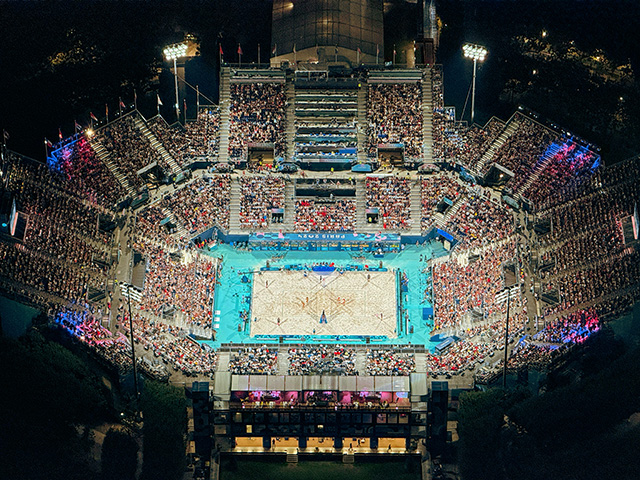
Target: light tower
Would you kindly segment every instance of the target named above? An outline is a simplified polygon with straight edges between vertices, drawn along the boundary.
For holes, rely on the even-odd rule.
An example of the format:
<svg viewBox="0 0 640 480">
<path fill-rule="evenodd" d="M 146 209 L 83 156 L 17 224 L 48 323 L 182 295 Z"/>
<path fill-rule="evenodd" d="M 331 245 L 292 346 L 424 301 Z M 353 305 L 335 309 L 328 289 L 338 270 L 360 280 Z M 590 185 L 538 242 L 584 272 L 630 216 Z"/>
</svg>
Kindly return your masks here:
<svg viewBox="0 0 640 480">
<path fill-rule="evenodd" d="M 471 121 L 472 124 L 474 120 L 475 106 L 475 92 L 476 78 L 477 62 L 479 61 L 483 62 L 487 54 L 486 48 L 479 45 L 473 44 L 465 44 L 463 47 L 463 52 L 465 57 L 473 60 L 473 68 L 472 91 Z"/>
<path fill-rule="evenodd" d="M 167 60 L 173 60 L 174 71 L 175 87 L 175 103 L 176 117 L 179 121 L 180 115 L 179 101 L 178 94 L 178 82 L 177 63 L 177 59 L 185 56 L 187 51 L 188 45 L 185 43 L 176 43 L 178 44 L 173 44 L 166 47 L 163 52 Z"/>
</svg>

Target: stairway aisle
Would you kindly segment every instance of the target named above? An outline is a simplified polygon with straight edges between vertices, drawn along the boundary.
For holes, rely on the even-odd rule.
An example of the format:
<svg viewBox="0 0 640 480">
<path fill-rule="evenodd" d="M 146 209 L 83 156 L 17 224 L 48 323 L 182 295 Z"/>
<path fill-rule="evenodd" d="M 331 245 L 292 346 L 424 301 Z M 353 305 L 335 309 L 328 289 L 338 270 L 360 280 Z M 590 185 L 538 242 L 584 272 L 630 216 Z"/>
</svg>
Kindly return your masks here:
<svg viewBox="0 0 640 480">
<path fill-rule="evenodd" d="M 220 352 L 218 355 L 217 367 L 216 371 L 219 372 L 225 372 L 229 371 L 229 367 L 230 357 L 232 355 L 228 352 Z"/>
<path fill-rule="evenodd" d="M 135 125 L 149 142 L 151 145 L 158 153 L 169 168 L 172 175 L 176 175 L 181 172 L 181 169 L 173 157 L 172 157 L 164 146 L 149 128 L 144 120 L 143 120 L 139 114 L 133 117 Z"/>
<path fill-rule="evenodd" d="M 285 124 L 286 146 L 285 161 L 291 162 L 295 162 L 295 136 L 296 132 L 295 121 L 295 87 L 293 82 L 288 82 L 285 88 L 285 93 L 287 104 L 285 114 Z"/>
<path fill-rule="evenodd" d="M 421 194 L 421 184 L 419 180 L 417 180 L 411 184 L 410 197 L 410 216 L 412 223 L 411 229 L 407 232 L 411 235 L 419 236 L 421 233 L 422 205 Z"/>
<path fill-rule="evenodd" d="M 367 159 L 367 146 L 368 142 L 367 135 L 367 129 L 368 125 L 367 116 L 367 107 L 368 85 L 366 82 L 358 88 L 358 97 L 357 106 L 358 110 L 357 121 L 357 163 L 365 163 Z"/>
<path fill-rule="evenodd" d="M 135 189 L 133 188 L 125 174 L 119 169 L 113 157 L 100 142 L 95 139 L 95 137 L 90 137 L 89 140 L 90 145 L 99 159 L 111 172 L 116 179 L 129 195 L 135 194 Z"/>
<path fill-rule="evenodd" d="M 422 94 L 423 126 L 423 153 L 425 163 L 433 163 L 433 113 L 434 109 L 433 102 L 433 98 L 431 70 L 429 70 L 424 76 L 422 84 Z"/>
<path fill-rule="evenodd" d="M 294 232 L 295 216 L 295 180 L 293 179 L 290 181 L 285 182 L 285 194 L 284 219 L 282 224 L 277 224 L 273 225 L 285 232 Z"/>
<path fill-rule="evenodd" d="M 229 137 L 230 121 L 229 109 L 230 87 L 229 75 L 231 71 L 226 67 L 222 69 L 220 79 L 220 99 L 219 103 L 220 113 L 220 131 L 219 158 L 220 162 L 228 162 Z"/>
<path fill-rule="evenodd" d="M 230 210 L 230 221 L 229 230 L 230 232 L 239 233 L 241 229 L 240 220 L 240 193 L 241 188 L 239 182 L 240 177 L 232 174 L 231 183 L 230 202 L 229 206 Z"/>
<path fill-rule="evenodd" d="M 364 177 L 355 177 L 356 187 L 356 231 L 359 233 L 364 233 L 368 231 L 367 229 L 368 227 L 366 217 L 366 197 L 365 192 L 366 186 Z"/>
</svg>

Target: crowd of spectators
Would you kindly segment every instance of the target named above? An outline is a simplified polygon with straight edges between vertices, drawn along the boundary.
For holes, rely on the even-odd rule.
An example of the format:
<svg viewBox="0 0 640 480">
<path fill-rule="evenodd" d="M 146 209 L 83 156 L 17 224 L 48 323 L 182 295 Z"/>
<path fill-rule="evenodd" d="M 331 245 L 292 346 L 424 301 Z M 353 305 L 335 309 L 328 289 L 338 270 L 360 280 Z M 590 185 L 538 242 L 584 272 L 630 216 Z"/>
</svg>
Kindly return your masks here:
<svg viewBox="0 0 640 480">
<path fill-rule="evenodd" d="M 490 146 L 495 139 L 504 131 L 505 123 L 496 117 L 492 117 L 483 128 L 475 124 L 460 132 L 461 141 L 452 147 L 452 154 L 458 162 L 470 169 L 475 170 L 482 156 Z"/>
<path fill-rule="evenodd" d="M 594 308 L 582 309 L 569 314 L 559 317 L 554 320 L 545 323 L 544 328 L 533 336 L 534 340 L 547 343 L 582 343 L 592 334 L 600 329 L 600 320 Z"/>
<path fill-rule="evenodd" d="M 230 88 L 229 156 L 233 159 L 246 158 L 248 143 L 273 143 L 275 156 L 283 156 L 286 146 L 286 139 L 284 130 L 286 97 L 283 84 L 277 83 L 233 83 Z"/>
<path fill-rule="evenodd" d="M 262 375 L 272 375 L 277 373 L 278 359 L 278 351 L 264 345 L 260 347 L 250 347 L 242 348 L 238 351 L 234 352 L 229 362 L 229 371 L 234 374 L 243 375 L 255 374 Z"/>
<path fill-rule="evenodd" d="M 156 246 L 148 246 L 144 252 L 147 262 L 147 268 L 142 299 L 138 307 L 142 311 L 149 312 L 160 318 L 165 312 L 178 313 L 186 324 L 206 330 L 211 330 L 213 296 L 216 277 L 216 267 L 215 262 L 196 253 L 192 255 L 183 255 L 178 261 L 169 253 Z"/>
<path fill-rule="evenodd" d="M 547 291 L 559 293 L 559 304 L 553 307 L 548 307 L 545 313 L 561 312 L 569 309 L 624 290 L 633 286 L 640 282 L 640 252 L 630 248 L 615 256 L 608 257 L 603 260 L 571 273 L 564 273 L 553 278 L 543 285 L 543 293 Z"/>
<path fill-rule="evenodd" d="M 215 225 L 225 228 L 229 227 L 229 209 L 231 182 L 229 175 L 217 175 L 210 177 L 202 177 L 195 180 L 184 187 L 163 199 L 163 204 L 185 228 L 191 236 L 201 232 Z"/>
<path fill-rule="evenodd" d="M 404 155 L 409 158 L 418 158 L 422 156 L 423 146 L 423 129 L 422 94 L 421 83 L 386 84 L 370 84 L 368 89 L 367 116 L 369 123 L 368 131 L 370 146 L 370 154 L 375 152 L 378 144 L 404 144 Z"/>
<path fill-rule="evenodd" d="M 392 230 L 401 230 L 410 229 L 412 225 L 410 198 L 411 186 L 408 180 L 399 178 L 394 176 L 386 177 L 367 177 L 366 182 L 366 209 L 378 209 L 379 213 L 379 223 L 382 223 L 382 228 Z"/>
<path fill-rule="evenodd" d="M 321 345 L 317 347 L 304 347 L 290 348 L 288 352 L 289 360 L 289 375 L 333 374 L 346 375 L 357 375 L 355 363 L 356 354 L 354 349 L 350 349 L 340 345 Z"/>
<path fill-rule="evenodd" d="M 436 310 L 434 329 L 459 328 L 465 315 L 475 309 L 481 312 L 484 318 L 492 319 L 496 315 L 503 314 L 506 306 L 496 303 L 496 295 L 504 286 L 503 264 L 513 259 L 515 255 L 515 240 L 511 240 L 494 248 L 483 251 L 478 259 L 472 262 L 459 262 L 456 258 L 436 264 L 433 269 L 433 291 Z"/>
<path fill-rule="evenodd" d="M 49 163 L 52 168 L 59 171 L 63 175 L 92 201 L 101 205 L 110 207 L 117 201 L 127 196 L 125 190 L 105 165 L 99 159 L 88 141 L 84 136 L 80 136 L 76 141 L 66 144 L 60 149 L 50 153 Z"/>
<path fill-rule="evenodd" d="M 218 156 L 219 142 L 219 111 L 217 107 L 202 107 L 199 112 L 195 121 L 187 122 L 184 126 L 177 124 L 171 126 L 159 115 L 148 121 L 148 126 L 163 144 L 179 165 L 185 168 L 198 159 L 208 161 Z"/>
<path fill-rule="evenodd" d="M 573 140 L 568 140 L 560 145 L 553 144 L 554 151 L 549 153 L 536 173 L 537 177 L 533 178 L 520 177 L 512 188 L 531 202 L 538 209 L 546 207 L 562 202 L 569 190 L 579 188 L 582 183 L 586 183 L 593 173 L 593 167 L 599 160 L 599 156 L 588 150 Z"/>
<path fill-rule="evenodd" d="M 216 368 L 217 356 L 209 347 L 198 343 L 188 337 L 187 333 L 178 327 L 165 323 L 148 319 L 136 313 L 133 317 L 134 342 L 139 345 L 146 351 L 153 353 L 154 357 L 161 359 L 164 364 L 171 366 L 175 370 L 191 376 L 202 375 L 212 376 Z M 129 337 L 130 333 L 128 317 L 123 316 L 118 328 Z"/>
<path fill-rule="evenodd" d="M 101 358 L 114 367 L 121 373 L 128 371 L 132 365 L 132 355 L 130 343 L 120 332 L 113 334 L 101 324 L 99 319 L 92 314 L 90 310 L 85 309 L 77 310 L 62 308 L 54 317 L 55 323 L 63 328 L 76 339 L 89 347 Z"/>
<path fill-rule="evenodd" d="M 141 188 L 144 182 L 137 172 L 143 168 L 155 162 L 162 168 L 164 172 L 169 172 L 170 168 L 159 153 L 151 144 L 147 138 L 135 124 L 133 115 L 140 115 L 133 113 L 107 125 L 96 132 L 95 140 L 103 145 L 106 150 L 110 153 L 119 170 L 123 173 L 134 188 Z"/>
<path fill-rule="evenodd" d="M 57 172 L 48 170 L 47 166 L 18 156 L 7 155 L 4 173 L 5 188 L 14 198 L 18 209 L 24 216 L 26 223 L 16 227 L 18 236 L 23 235 L 21 243 L 7 242 L 0 243 L 0 255 L 2 259 L 0 275 L 26 287 L 43 291 L 60 299 L 80 300 L 85 297 L 90 287 L 104 291 L 108 267 L 105 263 L 111 235 L 99 231 L 99 215 L 114 215 L 101 207 L 79 197 L 73 189 L 66 188 L 70 182 Z"/>
<path fill-rule="evenodd" d="M 500 201 L 492 197 L 488 191 L 477 186 L 467 190 L 467 194 L 455 212 L 446 216 L 446 229 L 460 239 L 461 244 L 460 248 L 478 248 L 489 246 L 495 242 L 503 240 L 513 234 L 514 228 L 512 214 Z"/>
<path fill-rule="evenodd" d="M 421 228 L 425 231 L 434 226 L 434 215 L 437 211 L 438 205 L 446 198 L 451 201 L 452 205 L 456 203 L 466 191 L 465 187 L 461 182 L 457 180 L 454 174 L 446 173 L 446 174 L 435 176 L 428 176 L 423 178 L 421 184 L 421 191 L 422 213 Z"/>
<path fill-rule="evenodd" d="M 272 208 L 284 208 L 284 202 L 285 186 L 283 178 L 274 176 L 266 175 L 268 176 L 244 176 L 240 178 L 241 195 L 239 217 L 241 228 L 246 229 L 259 229 L 267 227 L 271 222 Z"/>
<path fill-rule="evenodd" d="M 371 351 L 367 349 L 366 358 L 366 375 L 404 376 L 409 375 L 415 370 L 415 358 L 413 353 L 409 353 L 395 352 L 391 350 L 381 350 L 377 349 Z"/>
<path fill-rule="evenodd" d="M 515 182 L 522 177 L 526 178 L 541 160 L 552 142 L 560 140 L 559 136 L 541 124 L 520 113 L 516 113 L 507 127 L 510 134 L 503 144 L 499 147 L 490 160 L 483 167 L 483 172 L 486 172 L 491 164 L 497 163 L 515 173 Z"/>
<path fill-rule="evenodd" d="M 437 65 L 430 69 L 432 88 L 432 105 L 433 109 L 432 124 L 432 133 L 433 147 L 432 156 L 434 161 L 441 161 L 445 159 L 445 133 L 446 123 L 444 107 L 443 78 L 442 66 Z"/>
<path fill-rule="evenodd" d="M 553 245 L 540 256 L 541 264 L 546 264 L 554 261 L 554 266 L 548 273 L 544 272 L 539 273 L 544 280 L 548 275 L 555 275 L 572 270 L 581 266 L 586 265 L 608 256 L 618 253 L 623 247 L 624 242 L 622 231 L 617 223 L 604 223 L 599 226 L 595 226 L 592 231 L 579 235 L 574 236 Z"/>
<path fill-rule="evenodd" d="M 354 231 L 356 226 L 356 203 L 352 200 L 339 200 L 332 202 L 324 202 L 320 203 L 313 200 L 297 200 L 295 205 L 296 211 L 296 215 L 294 228 L 296 232 L 323 231 Z"/>
</svg>

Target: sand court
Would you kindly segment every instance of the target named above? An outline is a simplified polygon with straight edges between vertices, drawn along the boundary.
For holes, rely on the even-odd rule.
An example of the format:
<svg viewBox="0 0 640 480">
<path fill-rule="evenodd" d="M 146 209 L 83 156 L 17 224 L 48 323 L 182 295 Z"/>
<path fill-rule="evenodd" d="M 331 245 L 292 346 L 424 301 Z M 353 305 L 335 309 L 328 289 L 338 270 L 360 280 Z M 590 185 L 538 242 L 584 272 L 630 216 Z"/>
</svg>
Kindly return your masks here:
<svg viewBox="0 0 640 480">
<path fill-rule="evenodd" d="M 397 313 L 396 286 L 395 274 L 391 271 L 381 272 L 357 271 L 335 272 L 320 274 L 310 271 L 264 271 L 253 275 L 250 336 L 263 335 L 311 335 L 354 336 L 359 335 L 396 337 Z"/>
</svg>

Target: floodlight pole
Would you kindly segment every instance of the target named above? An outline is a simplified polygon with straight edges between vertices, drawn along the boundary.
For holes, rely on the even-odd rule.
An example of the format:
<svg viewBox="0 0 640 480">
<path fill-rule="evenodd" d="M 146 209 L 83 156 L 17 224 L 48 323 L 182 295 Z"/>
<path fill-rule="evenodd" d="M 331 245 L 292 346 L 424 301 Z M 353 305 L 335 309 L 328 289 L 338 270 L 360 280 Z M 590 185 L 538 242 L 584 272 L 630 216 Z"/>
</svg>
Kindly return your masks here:
<svg viewBox="0 0 640 480">
<path fill-rule="evenodd" d="M 473 68 L 472 89 L 472 95 L 471 116 L 471 123 L 472 125 L 474 121 L 475 101 L 476 79 L 477 62 L 477 58 L 473 57 Z"/>
<path fill-rule="evenodd" d="M 178 85 L 177 64 L 177 60 L 176 56 L 173 56 L 174 73 L 175 87 L 175 103 L 176 117 L 179 122 L 180 114 L 179 104 L 178 89 Z M 474 83 L 475 81 L 475 69 L 474 71 Z"/>
<path fill-rule="evenodd" d="M 503 377 L 503 388 L 507 389 L 506 388 L 507 362 L 508 358 L 508 346 L 509 324 L 510 302 L 511 293 L 511 289 L 507 287 L 507 309 L 506 322 L 505 335 L 504 354 Z"/>
</svg>

